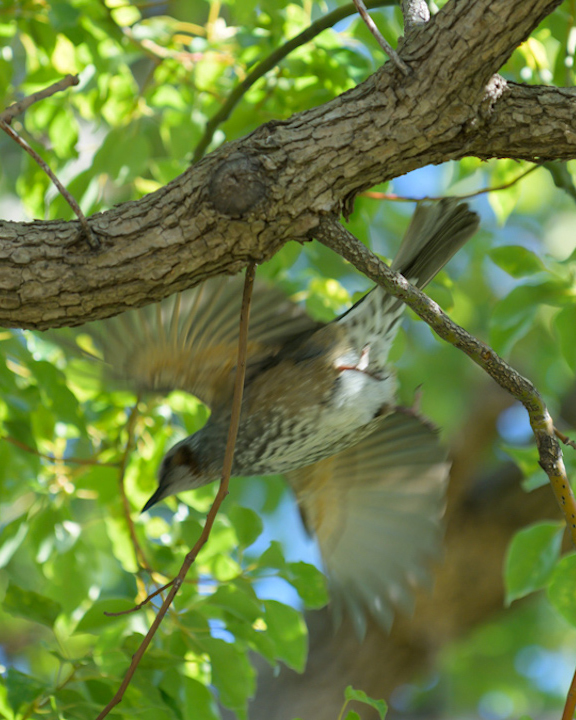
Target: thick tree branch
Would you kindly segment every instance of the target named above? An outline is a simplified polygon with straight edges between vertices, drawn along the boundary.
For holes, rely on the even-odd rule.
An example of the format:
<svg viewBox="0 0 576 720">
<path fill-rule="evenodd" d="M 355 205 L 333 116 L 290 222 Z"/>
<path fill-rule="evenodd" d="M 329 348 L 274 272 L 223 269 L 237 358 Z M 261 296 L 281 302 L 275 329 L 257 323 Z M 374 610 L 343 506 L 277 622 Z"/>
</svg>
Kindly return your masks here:
<svg viewBox="0 0 576 720">
<path fill-rule="evenodd" d="M 223 146 L 160 191 L 92 217 L 89 223 L 103 246 L 96 253 L 86 249 L 78 222 L 0 223 L 0 325 L 40 329 L 77 324 L 156 301 L 218 273 L 235 273 L 250 261 L 262 262 L 290 239 L 304 239 L 324 214 L 350 213 L 354 197 L 365 189 L 419 167 L 469 155 L 534 157 L 543 150 L 537 119 L 543 116 L 536 90 L 531 101 L 523 100 L 524 119 L 516 142 L 513 125 L 504 124 L 505 132 L 499 133 L 499 120 L 513 117 L 498 114 L 498 102 L 509 102 L 506 83 L 497 79 L 486 84 L 513 50 L 560 0 L 463 0 L 447 4 L 430 22 L 408 35 L 399 53 L 413 70 L 406 78 L 390 63 L 362 84 L 325 105 L 278 123 L 268 123 L 243 139 Z M 547 136 L 566 136 L 566 119 L 547 118 Z M 564 108 L 571 99 L 565 90 L 544 90 L 548 102 L 561 97 Z M 536 119 L 529 134 L 530 112 Z"/>
<path fill-rule="evenodd" d="M 503 157 L 511 157 L 524 160 L 572 160 L 576 154 L 576 88 L 558 88 L 543 86 L 527 86 L 509 83 L 499 79 L 498 101 L 493 104 L 487 99 L 491 105 L 488 122 L 483 124 L 467 149 L 468 153 L 484 159 Z"/>
<path fill-rule="evenodd" d="M 446 316 L 439 306 L 419 290 L 413 287 L 402 275 L 394 272 L 374 255 L 333 217 L 326 217 L 313 234 L 318 240 L 345 258 L 364 274 L 396 297 L 400 298 L 442 338 L 465 353 L 503 388 L 524 405 L 527 411 L 538 449 L 541 467 L 547 474 L 557 501 L 563 513 L 574 545 L 576 546 L 576 501 L 566 474 L 561 450 L 555 436 L 554 425 L 542 398 L 532 384 L 501 359 L 491 348 L 472 336 Z"/>
</svg>

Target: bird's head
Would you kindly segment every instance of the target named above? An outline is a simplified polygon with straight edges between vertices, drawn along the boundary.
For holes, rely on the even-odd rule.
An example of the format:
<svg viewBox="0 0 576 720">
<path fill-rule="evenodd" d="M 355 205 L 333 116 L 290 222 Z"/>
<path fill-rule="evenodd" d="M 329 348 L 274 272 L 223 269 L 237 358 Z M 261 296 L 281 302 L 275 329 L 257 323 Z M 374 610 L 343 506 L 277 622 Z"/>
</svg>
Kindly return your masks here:
<svg viewBox="0 0 576 720">
<path fill-rule="evenodd" d="M 160 466 L 158 477 L 159 484 L 157 489 L 144 506 L 142 512 L 146 511 L 154 505 L 165 498 L 183 491 L 190 490 L 201 486 L 212 480 L 202 470 L 199 453 L 195 436 L 191 436 L 172 447 L 165 456 Z"/>
</svg>

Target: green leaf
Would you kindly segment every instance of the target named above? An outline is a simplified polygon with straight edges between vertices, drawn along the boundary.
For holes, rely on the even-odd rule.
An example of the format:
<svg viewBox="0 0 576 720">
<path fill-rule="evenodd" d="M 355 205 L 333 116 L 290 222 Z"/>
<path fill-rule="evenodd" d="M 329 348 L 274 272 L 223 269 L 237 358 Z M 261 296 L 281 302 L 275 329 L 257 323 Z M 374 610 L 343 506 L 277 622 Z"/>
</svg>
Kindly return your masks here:
<svg viewBox="0 0 576 720">
<path fill-rule="evenodd" d="M 293 608 L 273 600 L 267 600 L 263 603 L 266 609 L 265 621 L 267 626 L 269 636 L 275 644 L 278 657 L 298 672 L 303 672 L 307 656 L 308 642 L 307 628 L 300 613 Z"/>
<path fill-rule="evenodd" d="M 519 196 L 519 187 L 515 185 L 507 189 L 495 192 L 488 193 L 488 200 L 493 211 L 500 225 L 504 225 L 516 206 Z"/>
<path fill-rule="evenodd" d="M 121 620 L 126 621 L 129 615 L 111 616 L 105 615 L 104 612 L 115 613 L 125 611 L 134 607 L 134 602 L 124 598 L 110 598 L 96 601 L 88 611 L 84 615 L 75 628 L 75 633 L 90 633 L 97 634 L 103 629 L 107 628 L 112 624 Z"/>
<path fill-rule="evenodd" d="M 293 562 L 287 564 L 287 571 L 280 574 L 295 588 L 307 607 L 313 609 L 317 609 L 325 606 L 329 600 L 326 579 L 323 573 L 313 565 L 303 562 Z"/>
<path fill-rule="evenodd" d="M 309 285 L 306 306 L 307 310 L 313 318 L 325 322 L 330 322 L 339 313 L 349 305 L 350 301 L 350 295 L 346 290 L 337 280 L 330 278 L 313 278 Z"/>
<path fill-rule="evenodd" d="M 523 246 L 503 246 L 493 248 L 488 252 L 494 263 L 506 272 L 513 277 L 518 278 L 534 274 L 543 271 L 545 268 L 543 263 L 537 255 Z"/>
<path fill-rule="evenodd" d="M 185 702 L 180 704 L 183 714 L 184 720 L 220 720 L 220 714 L 213 696 L 209 689 L 198 681 L 194 679 L 184 676 L 183 678 Z"/>
<path fill-rule="evenodd" d="M 572 199 L 576 199 L 576 188 L 574 183 L 574 179 L 568 169 L 566 163 L 556 162 L 546 162 L 543 165 L 550 174 L 556 187 L 557 187 L 565 191 Z"/>
<path fill-rule="evenodd" d="M 345 720 L 361 720 L 361 719 L 360 715 L 356 712 L 352 710 L 351 710 L 349 711 L 348 711 L 345 717 Z"/>
<path fill-rule="evenodd" d="M 212 682 L 218 691 L 220 700 L 222 704 L 237 713 L 241 718 L 245 718 L 248 699 L 255 693 L 255 671 L 250 662 L 246 653 L 242 647 L 217 638 L 210 637 L 201 640 L 200 646 L 209 654 L 212 671 Z"/>
<path fill-rule="evenodd" d="M 253 510 L 236 505 L 233 505 L 228 511 L 228 516 L 236 533 L 239 543 L 242 548 L 246 548 L 253 544 L 263 531 L 263 524 L 259 515 Z"/>
<path fill-rule="evenodd" d="M 555 567 L 548 584 L 548 597 L 551 603 L 562 616 L 572 625 L 576 626 L 576 554 L 573 553 L 562 558 Z"/>
<path fill-rule="evenodd" d="M 506 601 L 508 605 L 513 601 L 543 587 L 546 583 L 552 572 L 560 552 L 564 524 L 560 522 L 540 522 L 518 532 L 514 537 L 509 547 L 505 562 L 504 576 L 506 589 Z"/>
<path fill-rule="evenodd" d="M 30 704 L 46 690 L 46 685 L 36 679 L 10 667 L 7 671 L 5 677 L 5 682 L 7 690 L 8 701 L 11 707 L 16 711 L 24 704 Z"/>
<path fill-rule="evenodd" d="M 564 358 L 572 371 L 576 373 L 576 305 L 569 305 L 561 310 L 556 316 L 554 322 L 559 339 L 560 348 Z"/>
<path fill-rule="evenodd" d="M 504 354 L 508 352 L 513 345 L 529 331 L 533 329 L 535 316 L 542 304 L 560 307 L 573 304 L 573 300 L 571 286 L 561 278 L 533 285 L 523 285 L 514 289 L 495 306 L 490 322 L 491 326 L 491 343 L 497 351 Z"/>
<path fill-rule="evenodd" d="M 363 691 L 354 689 L 352 686 L 348 686 L 345 691 L 345 696 L 346 700 L 352 700 L 366 704 L 375 709 L 378 713 L 381 720 L 384 720 L 388 708 L 387 703 L 383 700 L 377 700 L 370 697 Z"/>
<path fill-rule="evenodd" d="M 521 187 L 519 183 L 516 183 L 507 188 L 500 190 L 488 193 L 488 200 L 500 224 L 504 225 L 508 217 L 515 207 L 521 192 Z M 521 170 L 518 163 L 511 160 L 501 160 L 496 163 L 492 173 L 492 182 L 493 186 L 499 186 L 504 185 L 513 181 L 520 175 Z"/>
<path fill-rule="evenodd" d="M 271 665 L 275 666 L 277 658 L 276 647 L 273 641 L 265 631 L 245 622 L 237 621 L 229 619 L 226 624 L 228 629 L 234 636 L 238 640 L 243 640 L 252 648 L 266 659 Z"/>
<path fill-rule="evenodd" d="M 282 570 L 286 567 L 286 563 L 281 544 L 277 541 L 272 541 L 267 549 L 259 558 L 258 563 L 259 568 L 270 568 Z"/>
<path fill-rule="evenodd" d="M 549 480 L 539 464 L 539 456 L 537 447 L 533 445 L 526 447 L 519 447 L 507 445 L 502 445 L 501 448 L 507 453 L 516 464 L 521 471 L 523 475 L 522 487 L 527 493 L 546 484 Z"/>
<path fill-rule="evenodd" d="M 28 620 L 40 623 L 51 628 L 62 609 L 60 604 L 33 591 L 26 590 L 11 583 L 8 587 L 6 593 L 3 603 L 3 607 L 6 612 L 16 616 L 22 617 Z"/>
<path fill-rule="evenodd" d="M 262 615 L 262 608 L 259 600 L 250 586 L 242 587 L 233 582 L 226 585 L 220 586 L 206 601 L 206 607 L 215 606 L 222 608 L 235 617 L 252 624 L 256 619 Z"/>
<path fill-rule="evenodd" d="M 7 565 L 26 537 L 28 532 L 29 526 L 27 522 L 21 522 L 21 519 L 19 519 L 7 526 L 2 527 L 2 542 L 0 545 L 0 568 L 4 567 Z"/>
</svg>

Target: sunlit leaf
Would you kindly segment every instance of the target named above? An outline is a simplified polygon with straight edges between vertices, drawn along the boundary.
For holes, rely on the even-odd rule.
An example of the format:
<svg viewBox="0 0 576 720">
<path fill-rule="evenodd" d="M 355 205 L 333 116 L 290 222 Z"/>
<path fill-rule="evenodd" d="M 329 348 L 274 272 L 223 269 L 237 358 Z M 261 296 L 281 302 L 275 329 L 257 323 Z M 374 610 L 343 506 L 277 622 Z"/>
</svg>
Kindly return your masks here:
<svg viewBox="0 0 576 720">
<path fill-rule="evenodd" d="M 345 698 L 348 700 L 354 700 L 368 705 L 377 711 L 381 720 L 384 720 L 387 712 L 387 703 L 383 700 L 376 700 L 370 697 L 362 690 L 355 689 L 351 686 L 347 686 L 345 693 Z"/>
<path fill-rule="evenodd" d="M 5 680 L 7 691 L 7 697 L 9 705 L 17 712 L 23 704 L 30 704 L 37 698 L 47 689 L 47 685 L 35 678 L 21 672 L 13 668 L 9 668 L 6 673 Z"/>
<path fill-rule="evenodd" d="M 57 602 L 49 598 L 45 597 L 34 591 L 26 590 L 12 583 L 8 586 L 2 606 L 5 611 L 16 616 L 51 627 L 53 626 L 56 619 L 61 611 L 61 605 Z"/>
<path fill-rule="evenodd" d="M 246 707 L 248 698 L 254 693 L 255 685 L 255 672 L 246 654 L 242 648 L 217 638 L 207 638 L 202 641 L 202 646 L 209 655 L 212 669 L 212 681 L 219 693 L 221 702 L 227 707 L 235 711 L 241 718 L 246 716 Z"/>
<path fill-rule="evenodd" d="M 239 542 L 241 547 L 246 548 L 253 544 L 263 531 L 263 524 L 261 518 L 253 510 L 235 505 L 228 510 L 228 516 L 236 533 Z"/>
<path fill-rule="evenodd" d="M 544 270 L 544 265 L 538 256 L 526 248 L 519 246 L 502 246 L 490 249 L 490 257 L 500 268 L 504 270 L 513 277 L 517 278 L 531 275 Z"/>
<path fill-rule="evenodd" d="M 268 632 L 276 647 L 277 656 L 288 665 L 299 672 L 303 671 L 306 659 L 308 640 L 306 626 L 300 613 L 288 606 L 273 600 L 265 600 L 264 605 L 266 610 L 265 619 Z"/>
<path fill-rule="evenodd" d="M 506 587 L 506 601 L 508 605 L 513 601 L 543 587 L 546 583 L 552 572 L 559 555 L 562 537 L 564 529 L 564 524 L 559 522 L 542 522 L 520 530 L 514 537 L 509 547 L 506 558 L 504 575 Z"/>
<path fill-rule="evenodd" d="M 111 616 L 104 613 L 119 613 L 133 608 L 135 603 L 123 598 L 111 598 L 96 601 L 83 616 L 77 625 L 75 631 L 78 633 L 97 633 L 116 622 L 126 622 L 129 617 L 128 615 Z"/>
<path fill-rule="evenodd" d="M 561 615 L 571 624 L 576 627 L 576 554 L 570 554 L 559 561 L 554 570 L 548 584 L 548 596 L 552 604 Z"/>
<path fill-rule="evenodd" d="M 287 565 L 286 572 L 281 573 L 295 588 L 307 607 L 312 609 L 316 609 L 322 607 L 328 603 L 328 594 L 325 577 L 322 572 L 313 565 L 303 562 L 292 562 Z"/>
</svg>

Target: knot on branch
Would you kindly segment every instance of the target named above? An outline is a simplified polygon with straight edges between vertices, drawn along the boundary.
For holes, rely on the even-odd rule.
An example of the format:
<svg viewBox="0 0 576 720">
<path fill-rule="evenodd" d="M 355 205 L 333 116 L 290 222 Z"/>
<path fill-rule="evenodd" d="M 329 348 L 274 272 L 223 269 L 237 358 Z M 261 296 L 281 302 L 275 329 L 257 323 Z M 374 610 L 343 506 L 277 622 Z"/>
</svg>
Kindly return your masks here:
<svg viewBox="0 0 576 720">
<path fill-rule="evenodd" d="M 262 165 L 257 158 L 236 154 L 227 159 L 214 173 L 209 184 L 210 199 L 216 210 L 225 215 L 232 217 L 241 217 L 254 208 L 266 195 L 266 185 Z"/>
<path fill-rule="evenodd" d="M 507 81 L 501 76 L 496 74 L 491 77 L 484 90 L 484 95 L 481 102 L 479 111 L 480 117 L 484 120 L 488 119 L 492 113 L 493 109 L 508 87 Z"/>
</svg>

